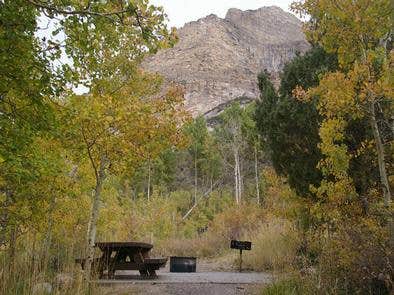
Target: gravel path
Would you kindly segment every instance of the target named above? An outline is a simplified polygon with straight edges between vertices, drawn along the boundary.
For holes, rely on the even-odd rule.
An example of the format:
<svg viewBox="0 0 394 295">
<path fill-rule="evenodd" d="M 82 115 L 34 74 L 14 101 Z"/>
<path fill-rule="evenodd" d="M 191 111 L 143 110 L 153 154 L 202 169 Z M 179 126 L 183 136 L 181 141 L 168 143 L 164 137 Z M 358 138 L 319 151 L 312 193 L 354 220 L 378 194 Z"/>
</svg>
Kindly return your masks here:
<svg viewBox="0 0 394 295">
<path fill-rule="evenodd" d="M 144 284 L 102 287 L 103 295 L 132 295 L 136 294 L 153 295 L 222 295 L 256 295 L 261 294 L 262 285 L 258 284 L 219 284 L 205 283 L 201 284 L 189 283 L 167 284 L 156 284 L 153 283 L 149 284 Z"/>
<path fill-rule="evenodd" d="M 137 275 L 117 275 L 115 280 L 99 280 L 100 285 L 104 285 L 108 284 L 112 285 L 123 284 L 168 284 L 187 283 L 202 284 L 206 283 L 219 284 L 262 284 L 269 283 L 273 279 L 271 275 L 264 273 L 255 273 L 251 272 L 247 273 L 223 272 L 201 272 L 197 273 L 159 273 L 158 278 L 153 280 L 143 280 Z"/>
<path fill-rule="evenodd" d="M 142 280 L 137 272 L 117 272 L 116 280 L 100 280 L 99 283 L 102 295 L 132 295 L 137 294 L 156 295 L 256 295 L 261 294 L 261 289 L 273 280 L 273 276 L 267 273 L 245 272 L 240 273 L 236 271 L 236 267 L 232 263 L 235 258 L 235 254 L 234 255 L 213 260 L 198 260 L 197 273 L 170 273 L 168 262 L 166 267 L 158 272 L 158 279 L 152 280 Z"/>
<path fill-rule="evenodd" d="M 116 280 L 101 280 L 99 283 L 104 294 L 109 295 L 140 294 L 145 294 L 149 295 L 153 294 L 168 295 L 222 295 L 259 294 L 264 285 L 272 281 L 272 276 L 268 274 L 264 273 L 242 272 L 244 273 L 226 272 L 209 272 L 187 273 L 174 273 L 160 272 L 158 279 L 152 280 L 141 280 L 137 275 L 125 274 L 119 275 Z"/>
</svg>

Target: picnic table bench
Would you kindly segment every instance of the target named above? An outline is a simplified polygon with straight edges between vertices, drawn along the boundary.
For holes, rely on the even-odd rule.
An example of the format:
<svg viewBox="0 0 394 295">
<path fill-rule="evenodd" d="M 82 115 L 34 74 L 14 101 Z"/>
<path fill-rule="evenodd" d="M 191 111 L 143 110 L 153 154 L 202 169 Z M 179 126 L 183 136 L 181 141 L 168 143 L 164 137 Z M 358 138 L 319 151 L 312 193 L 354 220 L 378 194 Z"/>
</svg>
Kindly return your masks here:
<svg viewBox="0 0 394 295">
<path fill-rule="evenodd" d="M 101 242 L 94 245 L 102 251 L 102 256 L 93 260 L 92 269 L 97 271 L 100 279 L 104 277 L 104 272 L 107 271 L 108 279 L 115 279 L 115 270 L 138 270 L 141 276 L 145 278 L 156 278 L 157 276 L 156 272 L 159 268 L 164 267 L 167 261 L 167 258 L 150 258 L 149 253 L 153 247 L 151 244 L 138 242 Z M 75 262 L 81 264 L 83 270 L 87 259 L 76 259 Z"/>
</svg>

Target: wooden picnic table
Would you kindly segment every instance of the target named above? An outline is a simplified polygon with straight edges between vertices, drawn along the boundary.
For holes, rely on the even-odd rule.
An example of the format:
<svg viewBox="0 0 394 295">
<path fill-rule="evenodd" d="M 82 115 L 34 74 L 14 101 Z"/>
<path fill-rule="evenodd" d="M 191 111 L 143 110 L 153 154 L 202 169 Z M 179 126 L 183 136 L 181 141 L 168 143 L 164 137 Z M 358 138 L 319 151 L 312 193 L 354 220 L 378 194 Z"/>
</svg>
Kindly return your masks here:
<svg viewBox="0 0 394 295">
<path fill-rule="evenodd" d="M 167 261 L 167 258 L 150 258 L 149 253 L 153 247 L 152 244 L 137 242 L 100 242 L 95 244 L 102 252 L 102 256 L 99 258 L 94 260 L 93 264 L 93 268 L 97 270 L 100 278 L 104 278 L 104 272 L 107 271 L 109 279 L 114 279 L 116 270 L 138 270 L 141 276 L 148 278 L 153 278 L 157 277 L 156 272 L 160 267 L 164 267 Z M 84 268 L 85 259 L 77 259 L 76 261 L 80 263 Z"/>
</svg>

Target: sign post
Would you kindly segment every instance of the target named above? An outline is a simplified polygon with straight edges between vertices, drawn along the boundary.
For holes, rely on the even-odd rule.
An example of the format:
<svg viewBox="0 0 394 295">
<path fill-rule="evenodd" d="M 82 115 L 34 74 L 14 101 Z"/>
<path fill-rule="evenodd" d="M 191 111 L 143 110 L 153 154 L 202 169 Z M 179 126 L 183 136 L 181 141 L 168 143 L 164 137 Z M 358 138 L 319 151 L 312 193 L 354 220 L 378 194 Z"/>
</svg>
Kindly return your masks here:
<svg viewBox="0 0 394 295">
<path fill-rule="evenodd" d="M 242 272 L 242 249 L 240 249 L 240 259 L 239 272 Z"/>
<path fill-rule="evenodd" d="M 240 250 L 240 258 L 239 271 L 242 272 L 242 251 L 245 250 L 251 250 L 251 247 L 252 243 L 248 241 L 243 241 L 231 240 L 230 248 L 232 249 L 236 249 Z"/>
</svg>

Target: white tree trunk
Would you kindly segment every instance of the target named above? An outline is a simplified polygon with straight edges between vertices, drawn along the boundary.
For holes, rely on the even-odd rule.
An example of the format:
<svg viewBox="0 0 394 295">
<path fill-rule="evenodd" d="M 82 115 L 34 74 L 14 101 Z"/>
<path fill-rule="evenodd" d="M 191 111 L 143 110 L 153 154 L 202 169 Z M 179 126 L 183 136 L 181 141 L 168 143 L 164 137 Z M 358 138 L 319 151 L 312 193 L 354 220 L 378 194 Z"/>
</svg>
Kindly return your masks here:
<svg viewBox="0 0 394 295">
<path fill-rule="evenodd" d="M 214 184 L 213 184 L 212 188 L 204 193 L 200 198 L 199 200 L 201 200 L 205 198 L 205 197 L 209 197 L 213 190 L 213 188 L 215 188 L 221 184 L 221 180 L 219 180 Z M 198 203 L 197 203 L 193 205 L 189 210 L 182 218 L 182 220 L 184 220 L 191 214 L 193 210 L 197 207 Z"/>
<path fill-rule="evenodd" d="M 96 179 L 96 186 L 95 186 L 93 202 L 92 207 L 87 236 L 88 237 L 87 242 L 87 255 L 85 267 L 85 276 L 87 281 L 90 280 L 92 265 L 94 257 L 94 249 L 96 237 L 97 223 L 99 215 L 99 209 L 101 197 L 102 186 L 104 181 L 106 177 L 105 171 L 107 164 L 107 160 L 104 156 L 100 162 L 100 167 Z"/>
<path fill-rule="evenodd" d="M 210 180 L 210 191 L 214 190 L 213 189 L 213 174 L 211 171 Z"/>
<path fill-rule="evenodd" d="M 147 192 L 147 196 L 148 202 L 150 201 L 150 197 L 151 193 L 150 189 L 151 185 L 151 161 L 149 158 L 148 165 L 148 175 Z"/>
<path fill-rule="evenodd" d="M 235 191 L 235 196 L 236 204 L 239 204 L 241 199 L 241 187 L 240 170 L 239 165 L 240 167 L 239 158 L 239 152 L 237 147 L 234 147 L 234 173 Z"/>
<path fill-rule="evenodd" d="M 198 203 L 197 202 L 197 194 L 198 180 L 197 163 L 197 153 L 195 150 L 194 165 L 194 204 Z"/>
<path fill-rule="evenodd" d="M 237 156 L 238 160 L 237 163 L 238 181 L 238 203 L 241 203 L 242 199 L 242 188 L 243 186 L 241 172 L 241 162 L 239 158 L 239 152 L 238 150 Z"/>
<path fill-rule="evenodd" d="M 259 181 L 258 164 L 258 157 L 257 152 L 257 148 L 255 145 L 254 149 L 255 163 L 254 167 L 255 169 L 255 176 L 256 188 L 256 192 L 257 204 L 260 204 L 260 196 Z"/>
<path fill-rule="evenodd" d="M 375 103 L 373 100 L 370 104 L 371 119 L 371 123 L 377 151 L 378 159 L 379 170 L 384 199 L 385 207 L 389 207 L 391 203 L 391 196 L 390 187 L 387 175 L 385 163 L 385 155 L 383 143 L 380 136 L 380 132 L 378 126 L 375 113 Z"/>
<path fill-rule="evenodd" d="M 235 200 L 237 205 L 239 203 L 238 192 L 239 194 L 238 185 L 238 177 L 237 160 L 236 152 L 234 149 L 234 184 Z"/>
</svg>

